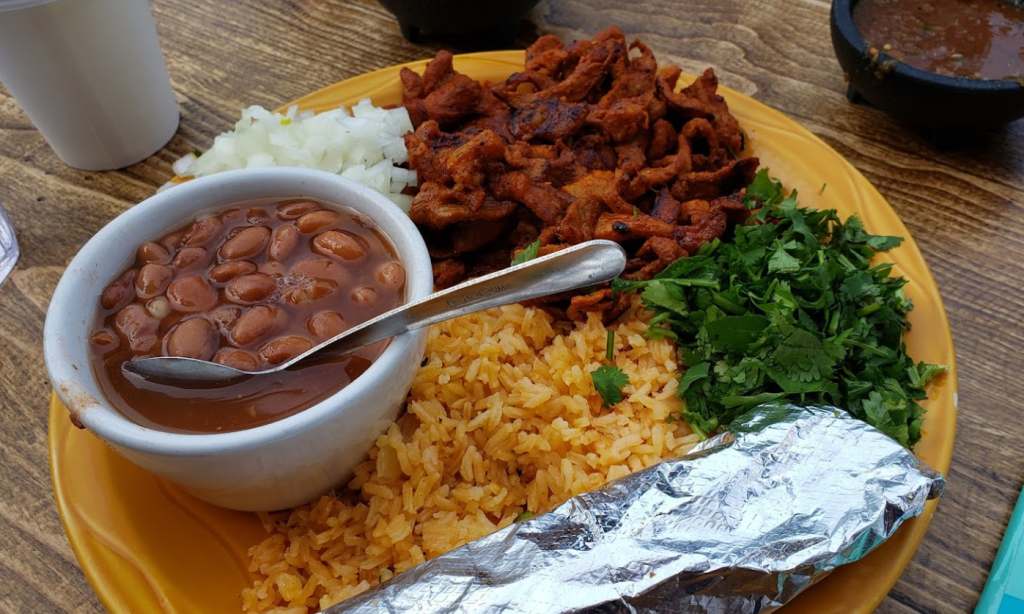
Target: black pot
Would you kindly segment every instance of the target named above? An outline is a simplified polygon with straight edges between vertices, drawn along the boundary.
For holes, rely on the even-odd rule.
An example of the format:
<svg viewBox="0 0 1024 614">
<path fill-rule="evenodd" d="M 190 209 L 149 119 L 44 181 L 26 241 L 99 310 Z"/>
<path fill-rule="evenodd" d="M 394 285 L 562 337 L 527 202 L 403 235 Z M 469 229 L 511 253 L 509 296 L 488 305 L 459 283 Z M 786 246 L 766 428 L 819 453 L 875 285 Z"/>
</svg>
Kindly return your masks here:
<svg viewBox="0 0 1024 614">
<path fill-rule="evenodd" d="M 933 131 L 973 131 L 997 127 L 1024 116 L 1024 84 L 1007 80 L 983 80 L 944 76 L 914 68 L 896 60 L 879 48 L 872 57 L 868 46 L 852 20 L 852 9 L 858 0 L 833 0 L 830 21 L 833 46 L 840 65 L 847 74 L 849 81 L 847 96 L 853 102 L 865 102 L 912 126 Z"/>
<path fill-rule="evenodd" d="M 538 0 L 379 0 L 381 5 L 395 16 L 399 23 L 403 36 L 411 42 L 419 42 L 423 35 L 484 35 L 492 47 L 509 47 L 518 33 L 521 18 L 540 1 Z"/>
</svg>

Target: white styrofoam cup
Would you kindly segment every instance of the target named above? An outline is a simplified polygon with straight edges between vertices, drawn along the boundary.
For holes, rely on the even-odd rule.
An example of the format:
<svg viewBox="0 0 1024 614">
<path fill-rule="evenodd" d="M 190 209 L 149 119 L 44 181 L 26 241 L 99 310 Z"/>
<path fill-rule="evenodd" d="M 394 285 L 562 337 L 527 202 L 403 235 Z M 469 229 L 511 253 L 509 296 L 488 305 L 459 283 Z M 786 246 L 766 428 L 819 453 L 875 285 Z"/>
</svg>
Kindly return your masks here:
<svg viewBox="0 0 1024 614">
<path fill-rule="evenodd" d="M 85 170 L 106 170 L 127 166 L 148 157 L 169 141 L 178 127 L 179 113 L 147 0 L 0 0 L 0 79 L 64 163 Z"/>
</svg>

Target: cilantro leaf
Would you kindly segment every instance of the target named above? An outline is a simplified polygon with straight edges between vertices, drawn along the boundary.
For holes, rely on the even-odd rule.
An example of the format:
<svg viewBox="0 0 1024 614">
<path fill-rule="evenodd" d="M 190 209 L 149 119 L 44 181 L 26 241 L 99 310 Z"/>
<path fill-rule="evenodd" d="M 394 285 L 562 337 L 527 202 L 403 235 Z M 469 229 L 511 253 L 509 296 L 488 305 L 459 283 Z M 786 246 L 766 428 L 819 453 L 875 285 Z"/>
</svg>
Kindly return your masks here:
<svg viewBox="0 0 1024 614">
<path fill-rule="evenodd" d="M 863 243 L 867 241 L 868 236 L 859 217 L 855 215 L 851 215 L 840 229 L 840 237 L 843 241 L 851 243 Z"/>
<path fill-rule="evenodd" d="M 721 398 L 721 402 L 727 407 L 741 407 L 743 413 L 758 405 L 775 401 L 785 396 L 786 393 L 781 392 L 775 393 L 766 393 L 747 396 L 727 396 Z"/>
<path fill-rule="evenodd" d="M 680 379 L 677 395 L 681 396 L 687 392 L 691 386 L 707 377 L 710 367 L 710 363 L 701 363 L 689 367 Z"/>
<path fill-rule="evenodd" d="M 656 306 L 669 311 L 678 315 L 685 316 L 689 313 L 689 309 L 686 304 L 682 299 L 682 290 L 677 286 L 663 283 L 653 280 L 644 290 L 642 295 L 644 303 L 649 306 Z"/>
<path fill-rule="evenodd" d="M 540 238 L 530 244 L 514 256 L 511 262 L 511 266 L 522 264 L 536 258 L 538 256 L 540 247 Z"/>
<path fill-rule="evenodd" d="M 773 254 L 769 259 L 768 264 L 768 271 L 771 273 L 794 273 L 800 270 L 800 261 L 793 257 L 785 250 L 783 246 L 779 245 Z"/>
<path fill-rule="evenodd" d="M 947 367 L 940 365 L 933 365 L 920 362 L 917 366 L 911 365 L 908 369 L 908 375 L 911 387 L 918 389 L 922 389 L 936 377 L 947 371 Z"/>
<path fill-rule="evenodd" d="M 867 271 L 859 271 L 844 279 L 840 286 L 843 297 L 852 302 L 864 298 L 877 296 L 882 292 L 882 288 L 876 284 L 874 275 Z"/>
<path fill-rule="evenodd" d="M 745 202 L 750 206 L 753 204 L 769 205 L 774 204 L 782 199 L 782 183 L 770 178 L 766 169 L 759 169 L 756 174 L 750 186 L 747 187 Z"/>
<path fill-rule="evenodd" d="M 699 413 L 691 412 L 682 412 L 682 416 L 701 439 L 707 439 L 710 434 L 717 430 L 720 424 L 717 418 L 708 418 Z"/>
<path fill-rule="evenodd" d="M 643 337 L 647 339 L 658 340 L 667 338 L 677 342 L 679 336 L 669 328 L 658 326 L 652 326 L 643 333 Z"/>
<path fill-rule="evenodd" d="M 771 362 L 794 380 L 801 382 L 810 382 L 831 378 L 835 366 L 844 353 L 842 347 L 823 339 L 808 331 L 795 327 L 789 334 L 779 340 L 771 356 Z"/>
<path fill-rule="evenodd" d="M 660 273 L 655 275 L 655 279 L 676 279 L 685 277 L 706 276 L 713 262 L 709 256 L 697 256 L 680 258 L 668 266 Z M 705 275 L 695 275 L 702 272 Z"/>
<path fill-rule="evenodd" d="M 591 372 L 591 376 L 596 390 L 601 397 L 603 402 L 606 407 L 612 406 L 622 401 L 623 397 L 621 388 L 629 383 L 628 377 L 622 370 L 615 366 L 604 365 Z"/>
<path fill-rule="evenodd" d="M 903 239 L 902 237 L 892 236 L 887 236 L 869 235 L 866 241 L 866 244 L 873 249 L 877 251 L 887 251 L 890 249 L 897 247 L 902 243 Z"/>
<path fill-rule="evenodd" d="M 752 314 L 737 316 L 729 316 L 707 322 L 704 327 L 707 332 L 709 343 L 716 349 L 732 352 L 744 352 L 758 339 L 768 326 L 770 321 L 768 317 Z"/>
<path fill-rule="evenodd" d="M 908 400 L 896 390 L 887 389 L 883 388 L 881 392 L 877 391 L 870 392 L 867 399 L 863 403 L 863 408 L 869 423 L 897 440 L 906 441 L 909 437 L 908 426 L 906 418 L 909 411 Z"/>
</svg>

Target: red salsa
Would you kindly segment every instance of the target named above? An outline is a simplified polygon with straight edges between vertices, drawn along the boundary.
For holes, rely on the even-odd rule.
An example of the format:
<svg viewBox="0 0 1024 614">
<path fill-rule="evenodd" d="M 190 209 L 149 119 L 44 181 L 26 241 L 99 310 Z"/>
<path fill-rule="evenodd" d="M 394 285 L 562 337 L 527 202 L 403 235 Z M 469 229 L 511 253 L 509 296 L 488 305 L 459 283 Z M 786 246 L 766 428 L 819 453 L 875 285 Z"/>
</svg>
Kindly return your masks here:
<svg viewBox="0 0 1024 614">
<path fill-rule="evenodd" d="M 945 76 L 978 79 L 1024 79 L 1024 8 L 1003 0 L 860 0 L 853 8 L 853 21 L 869 45 L 910 66 Z"/>
</svg>

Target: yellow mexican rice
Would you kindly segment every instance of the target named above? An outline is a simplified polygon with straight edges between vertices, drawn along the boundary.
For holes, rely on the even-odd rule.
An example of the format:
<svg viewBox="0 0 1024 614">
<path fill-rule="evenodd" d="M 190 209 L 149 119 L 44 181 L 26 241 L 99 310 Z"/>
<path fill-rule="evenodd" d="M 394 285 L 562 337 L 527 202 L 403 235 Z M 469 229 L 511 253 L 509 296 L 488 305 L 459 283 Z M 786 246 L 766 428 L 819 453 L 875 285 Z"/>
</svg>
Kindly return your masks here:
<svg viewBox="0 0 1024 614">
<path fill-rule="evenodd" d="M 686 424 L 669 418 L 682 407 L 675 397 L 677 360 L 673 344 L 641 337 L 647 326 L 634 308 L 615 325 L 615 364 L 629 376 L 622 403 L 605 409 L 589 375 L 605 360 L 606 329 L 596 317 L 584 324 L 558 324 L 542 310 L 515 305 L 468 316 L 435 326 L 429 333 L 427 360 L 413 383 L 406 414 L 378 439 L 366 462 L 359 466 L 349 488 L 285 514 L 263 516 L 271 536 L 250 550 L 251 570 L 259 579 L 242 593 L 244 611 L 305 614 L 341 601 L 417 564 L 508 525 L 525 516 L 547 512 L 574 495 L 685 452 L 698 441 Z"/>
</svg>

